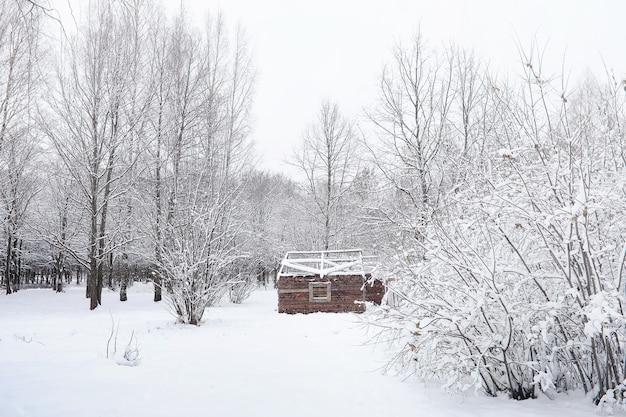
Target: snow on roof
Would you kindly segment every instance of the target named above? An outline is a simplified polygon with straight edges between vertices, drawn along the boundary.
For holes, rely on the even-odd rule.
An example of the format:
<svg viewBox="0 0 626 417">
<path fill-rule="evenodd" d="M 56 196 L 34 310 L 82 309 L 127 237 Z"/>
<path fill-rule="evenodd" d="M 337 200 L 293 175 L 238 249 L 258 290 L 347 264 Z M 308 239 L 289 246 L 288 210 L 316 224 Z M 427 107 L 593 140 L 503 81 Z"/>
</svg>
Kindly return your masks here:
<svg viewBox="0 0 626 417">
<path fill-rule="evenodd" d="M 362 249 L 350 249 L 348 250 L 299 251 L 293 251 L 287 252 L 282 262 L 279 272 L 279 278 L 283 276 L 301 276 L 318 275 L 321 277 L 328 275 L 365 275 L 363 263 Z"/>
</svg>

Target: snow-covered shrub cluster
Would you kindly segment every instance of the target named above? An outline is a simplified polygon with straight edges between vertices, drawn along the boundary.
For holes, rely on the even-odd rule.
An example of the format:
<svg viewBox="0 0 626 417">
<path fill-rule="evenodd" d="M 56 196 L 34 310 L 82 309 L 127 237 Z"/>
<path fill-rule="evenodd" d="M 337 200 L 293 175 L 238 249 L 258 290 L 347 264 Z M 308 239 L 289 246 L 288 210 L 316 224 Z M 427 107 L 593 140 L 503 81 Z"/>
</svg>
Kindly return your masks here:
<svg viewBox="0 0 626 417">
<path fill-rule="evenodd" d="M 232 264 L 229 270 L 228 291 L 229 301 L 235 304 L 240 304 L 249 297 L 254 290 L 258 288 L 258 272 L 260 271 L 260 267 L 257 262 L 251 261 L 251 258 L 242 257 Z"/>
<path fill-rule="evenodd" d="M 210 209 L 190 209 L 186 214 L 180 213 L 180 217 L 188 220 L 168 229 L 167 240 L 161 250 L 161 261 L 159 265 L 161 273 L 161 285 L 165 288 L 167 300 L 175 316 L 182 323 L 198 325 L 201 321 L 206 308 L 214 305 L 219 302 L 228 290 L 229 275 L 227 270 L 235 258 L 235 249 L 230 242 L 228 229 L 220 229 L 229 223 L 217 207 Z"/>
<path fill-rule="evenodd" d="M 522 89 L 512 88 L 485 78 L 475 111 L 462 121 L 473 120 L 467 137 L 454 136 L 456 115 L 454 110 L 438 108 L 437 116 L 422 122 L 436 124 L 438 137 L 420 127 L 424 106 L 415 110 L 417 123 L 411 131 L 422 133 L 404 136 L 420 153 L 409 154 L 410 147 L 396 147 L 399 168 L 386 177 L 395 179 L 394 188 L 407 196 L 404 209 L 399 209 L 395 221 L 398 228 L 397 250 L 386 266 L 390 277 L 388 303 L 371 316 L 381 339 L 392 340 L 396 348 L 394 364 L 425 379 L 438 378 L 448 390 L 480 389 L 491 396 L 503 391 L 517 400 L 576 389 L 591 393 L 597 403 L 607 392 L 617 403 L 623 400 L 620 388 L 625 376 L 624 258 L 626 254 L 626 179 L 625 160 L 626 132 L 623 83 L 612 80 L 606 86 L 590 81 L 571 94 L 559 90 L 542 75 L 527 56 L 526 79 Z M 412 177 L 414 188 L 399 180 L 398 173 Z M 418 157 L 428 151 L 428 161 L 420 164 Z M 385 130 L 386 135 L 398 137 L 398 131 Z M 414 97 L 409 103 L 419 103 L 424 97 Z M 416 86 L 424 80 L 412 80 Z M 439 101 L 445 99 L 433 92 Z M 391 114 L 396 118 L 405 113 Z"/>
<path fill-rule="evenodd" d="M 256 280 L 249 276 L 247 276 L 242 279 L 237 281 L 231 281 L 229 284 L 229 301 L 236 304 L 240 304 L 251 295 L 252 291 L 257 288 Z"/>
</svg>

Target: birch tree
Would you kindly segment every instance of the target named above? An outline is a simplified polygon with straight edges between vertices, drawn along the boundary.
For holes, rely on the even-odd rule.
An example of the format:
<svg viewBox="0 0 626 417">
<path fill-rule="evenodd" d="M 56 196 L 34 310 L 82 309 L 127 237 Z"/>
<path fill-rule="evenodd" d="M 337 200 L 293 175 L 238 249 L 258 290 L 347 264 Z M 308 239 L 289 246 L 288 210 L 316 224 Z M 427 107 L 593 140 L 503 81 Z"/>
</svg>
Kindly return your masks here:
<svg viewBox="0 0 626 417">
<path fill-rule="evenodd" d="M 71 41 L 65 66 L 59 69 L 56 91 L 50 97 L 49 105 L 54 124 L 47 120 L 42 121 L 59 157 L 80 189 L 88 221 L 85 234 L 88 247 L 86 256 L 78 248 L 68 248 L 76 259 L 89 270 L 87 294 L 90 299 L 90 309 L 94 309 L 100 304 L 105 260 L 110 252 L 112 240 L 108 226 L 110 203 L 124 191 L 120 186 L 119 179 L 125 175 L 132 164 L 119 165 L 121 146 L 129 136 L 129 131 L 138 121 L 126 118 L 124 110 L 128 104 L 128 43 L 127 33 L 120 23 L 124 9 L 121 5 L 96 2 L 90 4 L 88 18 Z"/>
<path fill-rule="evenodd" d="M 163 232 L 165 219 L 164 212 L 165 196 L 166 190 L 165 179 L 168 152 L 166 146 L 171 135 L 168 110 L 170 101 L 171 84 L 169 80 L 169 58 L 168 47 L 170 35 L 170 29 L 162 13 L 156 15 L 149 37 L 150 53 L 149 72 L 153 87 L 153 99 L 148 112 L 147 123 L 148 137 L 152 138 L 147 144 L 146 164 L 155 177 L 147 174 L 148 178 L 153 178 L 153 187 L 145 192 L 153 195 L 153 205 L 145 209 L 148 218 L 153 220 L 146 226 L 153 229 L 152 237 L 152 243 L 156 268 L 152 273 L 154 284 L 154 302 L 162 301 L 162 271 L 157 270 L 162 263 Z"/>
<path fill-rule="evenodd" d="M 249 159 L 248 124 L 254 75 L 245 39 L 240 29 L 230 36 L 220 15 L 208 20 L 204 35 L 190 29 L 183 16 L 178 18 L 172 30 L 167 56 L 171 84 L 164 85 L 164 114 L 168 115 L 167 127 L 161 126 L 157 134 L 165 135 L 162 149 L 167 149 L 164 156 L 157 147 L 157 155 L 163 158 L 161 163 L 157 159 L 155 199 L 155 261 L 161 284 L 167 291 L 168 302 L 179 321 L 197 325 L 201 322 L 205 309 L 219 301 L 228 289 L 229 269 L 241 255 L 236 237 L 241 224 L 240 208 L 237 204 L 241 188 L 241 181 L 248 168 Z"/>
<path fill-rule="evenodd" d="M 346 233 L 348 217 L 346 212 L 350 203 L 348 198 L 351 182 L 358 171 L 358 159 L 356 153 L 356 136 L 353 123 L 342 115 L 337 104 L 326 101 L 321 105 L 316 122 L 306 130 L 300 147 L 295 150 L 293 163 L 304 175 L 304 191 L 309 197 L 303 210 L 317 229 L 312 236 L 324 250 L 350 245 L 348 234 Z"/>
<path fill-rule="evenodd" d="M 409 197 L 417 207 L 432 205 L 434 200 L 433 189 L 437 183 L 433 166 L 445 138 L 446 121 L 453 99 L 452 68 L 436 54 L 436 50 L 429 50 L 419 34 L 408 48 L 398 45 L 394 48 L 392 64 L 385 68 L 380 80 L 380 96 L 378 104 L 368 112 L 369 119 L 377 128 L 381 142 L 390 150 L 384 154 L 398 158 L 398 162 L 380 163 L 379 167 L 395 182 L 396 187 Z"/>
<path fill-rule="evenodd" d="M 130 282 L 129 254 L 140 233 L 136 225 L 140 224 L 137 203 L 141 198 L 138 192 L 138 180 L 146 169 L 141 163 L 146 160 L 143 156 L 143 148 L 149 147 L 152 139 L 149 134 L 149 125 L 148 111 L 155 97 L 156 81 L 150 77 L 150 73 L 144 71 L 151 59 L 149 35 L 150 26 L 155 24 L 158 15 L 149 10 L 152 6 L 147 0 L 133 0 L 126 3 L 121 23 L 127 42 L 125 65 L 127 69 L 128 88 L 126 100 L 126 104 L 123 108 L 123 118 L 129 125 L 124 141 L 120 162 L 124 174 L 121 178 L 120 190 L 124 193 L 123 200 L 120 205 L 118 218 L 123 219 L 118 226 L 121 231 L 119 239 L 118 254 L 121 258 L 120 301 L 127 301 L 127 287 Z"/>
</svg>

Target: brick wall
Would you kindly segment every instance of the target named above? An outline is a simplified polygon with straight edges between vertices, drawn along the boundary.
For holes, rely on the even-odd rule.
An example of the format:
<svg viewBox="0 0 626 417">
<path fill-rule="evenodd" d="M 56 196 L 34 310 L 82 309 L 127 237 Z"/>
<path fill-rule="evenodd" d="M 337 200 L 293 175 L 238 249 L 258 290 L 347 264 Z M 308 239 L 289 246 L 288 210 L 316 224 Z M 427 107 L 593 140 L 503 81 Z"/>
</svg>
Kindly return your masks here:
<svg viewBox="0 0 626 417">
<path fill-rule="evenodd" d="M 300 313 L 325 312 L 361 312 L 365 311 L 365 305 L 362 303 L 355 303 L 355 301 L 364 301 L 363 278 L 361 275 L 340 275 L 326 276 L 321 279 L 319 275 L 313 276 L 281 277 L 278 282 L 278 309 L 279 313 L 287 313 L 291 314 Z M 311 301 L 309 286 L 310 282 L 330 282 L 330 300 L 326 301 Z"/>
</svg>

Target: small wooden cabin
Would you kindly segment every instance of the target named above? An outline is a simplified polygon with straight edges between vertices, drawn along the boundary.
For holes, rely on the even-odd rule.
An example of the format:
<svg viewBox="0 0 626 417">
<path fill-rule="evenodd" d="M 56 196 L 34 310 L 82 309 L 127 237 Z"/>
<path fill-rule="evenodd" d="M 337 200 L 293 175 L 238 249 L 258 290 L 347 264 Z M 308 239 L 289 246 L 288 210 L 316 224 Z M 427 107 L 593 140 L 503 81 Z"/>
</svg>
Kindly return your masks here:
<svg viewBox="0 0 626 417">
<path fill-rule="evenodd" d="M 279 313 L 348 312 L 365 312 L 365 301 L 380 302 L 384 293 L 384 288 L 380 282 L 374 285 L 367 283 L 371 276 L 364 269 L 362 251 L 358 250 L 288 252 L 283 260 L 278 276 L 278 309 Z"/>
</svg>

